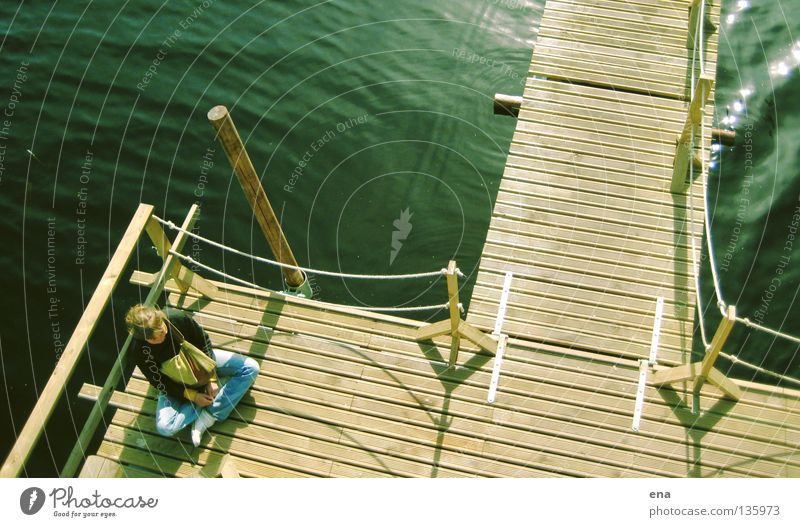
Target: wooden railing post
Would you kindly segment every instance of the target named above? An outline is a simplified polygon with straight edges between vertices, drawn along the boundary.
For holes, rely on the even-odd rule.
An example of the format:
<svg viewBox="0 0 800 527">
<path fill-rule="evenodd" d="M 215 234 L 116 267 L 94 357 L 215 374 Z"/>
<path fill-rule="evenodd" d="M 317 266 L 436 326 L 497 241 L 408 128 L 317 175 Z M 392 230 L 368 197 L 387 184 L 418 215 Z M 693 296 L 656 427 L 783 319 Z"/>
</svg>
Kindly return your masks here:
<svg viewBox="0 0 800 527">
<path fill-rule="evenodd" d="M 133 338 L 129 334 L 102 388 L 87 420 L 61 472 L 60 477 L 73 477 L 85 456 L 85 450 L 94 434 L 117 384 L 122 376 L 130 346 Z M 161 269 L 152 285 L 144 302 L 145 305 L 154 305 L 160 296 L 168 279 L 173 276 L 177 267 L 180 263 L 178 257 L 168 253 Z M 199 205 L 194 204 L 190 209 L 181 227 L 182 231 L 190 232 L 197 218 L 199 211 Z M 179 253 L 189 238 L 188 234 L 179 231 L 171 248 L 173 252 Z"/>
<path fill-rule="evenodd" d="M 213 284 L 178 262 L 172 277 L 182 292 L 186 293 L 190 287 L 208 298 L 215 298 L 218 292 L 218 288 Z M 146 226 L 146 231 L 160 256 L 165 262 L 169 255 L 172 245 L 161 225 L 155 218 L 151 217 Z"/>
<path fill-rule="evenodd" d="M 208 119 L 217 131 L 219 139 L 263 233 L 276 259 L 281 263 L 296 267 L 298 264 L 262 186 L 258 176 L 238 132 L 226 107 L 221 105 L 213 107 L 207 114 Z M 283 267 L 282 271 L 285 279 L 290 287 L 297 288 L 305 283 L 306 279 L 302 272 L 297 269 Z"/>
<path fill-rule="evenodd" d="M 690 363 L 658 371 L 653 374 L 651 382 L 655 385 L 662 385 L 682 382 L 693 381 L 693 394 L 698 395 L 705 382 L 716 385 L 725 395 L 734 400 L 739 400 L 741 396 L 741 389 L 721 372 L 713 366 L 736 322 L 736 311 L 735 306 L 729 306 L 722 320 L 702 361 Z"/>
<path fill-rule="evenodd" d="M 703 116 L 703 109 L 710 95 L 714 82 L 714 77 L 705 73 L 698 78 L 681 134 L 678 139 L 674 161 L 672 178 L 670 188 L 671 192 L 676 193 L 684 191 L 687 183 L 687 172 L 690 164 L 693 160 L 695 142 L 700 134 L 700 127 Z M 701 142 L 705 138 L 699 138 Z"/>
<path fill-rule="evenodd" d="M 456 272 L 456 262 L 452 259 L 448 265 L 446 275 L 449 303 L 449 308 L 451 331 L 452 338 L 451 341 L 451 351 L 449 361 L 450 366 L 456 364 L 460 344 L 459 327 L 461 321 L 459 307 L 458 278 Z"/>
<path fill-rule="evenodd" d="M 735 306 L 729 306 L 717 329 L 711 341 L 709 349 L 703 359 L 699 375 L 695 378 L 694 392 L 698 393 L 708 378 L 718 357 L 720 352 L 736 322 L 736 310 Z"/>
<path fill-rule="evenodd" d="M 1 477 L 17 477 L 23 469 L 44 429 L 78 362 L 82 355 L 88 341 L 95 329 L 101 314 L 105 308 L 151 216 L 153 209 L 152 205 L 140 204 L 100 280 L 65 348 L 63 353 L 3 465 L 0 473 Z"/>
<path fill-rule="evenodd" d="M 460 315 L 458 285 L 458 270 L 455 261 L 450 261 L 445 271 L 447 283 L 449 315 L 448 319 L 423 326 L 417 329 L 415 341 L 430 340 L 441 335 L 451 335 L 451 349 L 448 363 L 451 367 L 456 364 L 460 345 L 460 339 L 463 338 L 475 344 L 485 351 L 496 354 L 498 342 L 463 320 Z"/>
<path fill-rule="evenodd" d="M 698 22 L 704 23 L 704 21 L 700 21 L 700 17 L 702 9 L 702 5 L 706 0 L 692 0 L 689 7 L 688 26 L 688 33 L 686 45 L 687 49 L 694 49 L 696 39 L 698 30 Z"/>
</svg>

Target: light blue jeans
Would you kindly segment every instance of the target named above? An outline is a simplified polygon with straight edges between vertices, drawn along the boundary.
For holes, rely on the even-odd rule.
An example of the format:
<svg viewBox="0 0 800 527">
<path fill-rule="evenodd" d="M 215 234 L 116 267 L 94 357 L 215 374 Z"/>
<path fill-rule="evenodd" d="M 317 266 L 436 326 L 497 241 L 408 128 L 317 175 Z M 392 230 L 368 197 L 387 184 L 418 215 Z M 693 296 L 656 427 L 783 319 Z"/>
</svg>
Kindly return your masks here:
<svg viewBox="0 0 800 527">
<path fill-rule="evenodd" d="M 217 372 L 220 379 L 220 389 L 212 404 L 204 409 L 218 421 L 222 421 L 227 418 L 244 395 L 254 382 L 260 370 L 259 364 L 251 358 L 223 350 L 214 349 L 213 352 L 217 367 Z M 161 392 L 157 401 L 156 417 L 156 428 L 158 433 L 164 436 L 171 437 L 195 421 L 202 409 L 195 404 L 183 398 L 178 399 Z"/>
</svg>

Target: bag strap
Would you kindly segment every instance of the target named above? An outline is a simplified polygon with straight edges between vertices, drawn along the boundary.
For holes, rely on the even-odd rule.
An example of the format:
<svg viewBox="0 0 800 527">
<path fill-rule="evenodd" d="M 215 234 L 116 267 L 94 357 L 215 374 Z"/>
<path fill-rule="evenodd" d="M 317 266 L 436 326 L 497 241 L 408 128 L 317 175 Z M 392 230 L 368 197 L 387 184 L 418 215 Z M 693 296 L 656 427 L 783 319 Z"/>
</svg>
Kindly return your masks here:
<svg viewBox="0 0 800 527">
<path fill-rule="evenodd" d="M 185 338 L 183 335 L 177 327 L 171 322 L 167 316 L 165 316 L 165 319 L 169 326 L 173 328 L 177 333 L 181 340 L 181 343 L 187 340 Z"/>
</svg>

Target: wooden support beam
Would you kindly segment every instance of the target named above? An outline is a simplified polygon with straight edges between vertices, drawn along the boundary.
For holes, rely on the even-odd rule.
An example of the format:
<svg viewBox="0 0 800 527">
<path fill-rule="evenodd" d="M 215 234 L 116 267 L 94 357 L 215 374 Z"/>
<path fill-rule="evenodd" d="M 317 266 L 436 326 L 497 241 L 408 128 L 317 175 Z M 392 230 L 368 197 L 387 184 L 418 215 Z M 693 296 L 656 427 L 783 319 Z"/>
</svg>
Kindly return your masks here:
<svg viewBox="0 0 800 527">
<path fill-rule="evenodd" d="M 654 385 L 659 385 L 670 384 L 688 381 L 694 378 L 699 374 L 701 363 L 699 362 L 695 362 L 657 371 L 651 376 L 651 383 Z"/>
<path fill-rule="evenodd" d="M 737 401 L 742 397 L 742 390 L 732 381 L 721 372 L 715 368 L 712 368 L 709 373 L 708 378 L 708 382 L 719 388 L 721 390 L 731 399 Z"/>
<path fill-rule="evenodd" d="M 477 329 L 465 321 L 461 321 L 459 328 L 459 335 L 477 345 L 482 349 L 494 355 L 497 352 L 498 342 L 486 334 Z"/>
<path fill-rule="evenodd" d="M 702 366 L 702 362 L 698 362 L 683 365 L 659 371 L 654 373 L 651 378 L 651 383 L 656 386 L 698 380 Z M 725 395 L 734 400 L 739 400 L 742 394 L 741 389 L 721 372 L 715 368 L 711 368 L 707 377 L 707 381 L 711 384 L 719 388 Z M 699 392 L 693 392 L 699 394 Z"/>
<path fill-rule="evenodd" d="M 495 115 L 506 115 L 514 117 L 518 117 L 523 100 L 523 96 L 515 96 L 497 93 L 494 95 L 493 106 L 493 111 Z"/>
<path fill-rule="evenodd" d="M 436 337 L 448 334 L 452 331 L 450 319 L 437 322 L 421 327 L 416 330 L 415 340 L 417 341 L 430 340 Z"/>
<path fill-rule="evenodd" d="M 115 388 L 121 379 L 132 340 L 132 336 L 128 335 L 124 344 L 118 355 L 84 426 L 59 477 L 73 477 L 85 456 L 85 450 L 94 435 Z M 174 273 L 180 259 L 169 253 L 144 302 L 145 305 L 154 305 L 160 296 L 167 281 Z M 199 205 L 194 204 L 190 209 L 181 227 L 182 231 L 190 232 L 199 214 Z M 188 234 L 179 231 L 172 246 L 172 252 L 180 253 L 189 238 Z"/>
<path fill-rule="evenodd" d="M 220 141 L 262 231 L 269 245 L 276 260 L 284 264 L 297 267 L 298 264 L 285 236 L 278 220 L 261 184 L 258 176 L 238 132 L 226 107 L 220 105 L 213 108 L 209 111 L 207 117 L 216 130 Z M 284 267 L 282 271 L 285 279 L 289 286 L 298 287 L 306 281 L 302 272 L 296 269 Z"/>
<path fill-rule="evenodd" d="M 153 211 L 153 205 L 140 204 L 100 280 L 48 381 L 3 465 L 0 473 L 0 477 L 15 477 L 19 476 L 47 423 L 89 340 L 95 329 L 99 319 L 127 265 Z"/>
<path fill-rule="evenodd" d="M 717 128 L 712 128 L 712 140 L 716 140 L 723 145 L 727 146 L 731 146 L 735 145 L 736 139 L 736 131 Z"/>
<path fill-rule="evenodd" d="M 215 298 L 218 292 L 218 288 L 214 285 L 179 262 L 177 263 L 175 273 L 173 277 L 183 293 L 187 292 L 189 288 L 193 288 L 201 294 L 211 299 Z M 166 260 L 172 245 L 161 225 L 156 219 L 151 217 L 146 227 L 146 231 L 162 259 Z"/>
<path fill-rule="evenodd" d="M 700 126 L 705 105 L 709 97 L 714 83 L 713 75 L 703 74 L 697 81 L 688 112 L 680 137 L 678 138 L 673 166 L 673 172 L 670 189 L 674 193 L 684 192 L 687 183 L 686 179 L 689 163 L 693 161 L 694 144 L 700 134 Z"/>
<path fill-rule="evenodd" d="M 446 273 L 447 289 L 448 289 L 450 322 L 451 350 L 449 361 L 451 366 L 456 363 L 460 344 L 459 326 L 461 322 L 459 307 L 458 308 L 459 301 L 458 282 L 456 262 L 451 260 L 448 265 Z"/>
</svg>

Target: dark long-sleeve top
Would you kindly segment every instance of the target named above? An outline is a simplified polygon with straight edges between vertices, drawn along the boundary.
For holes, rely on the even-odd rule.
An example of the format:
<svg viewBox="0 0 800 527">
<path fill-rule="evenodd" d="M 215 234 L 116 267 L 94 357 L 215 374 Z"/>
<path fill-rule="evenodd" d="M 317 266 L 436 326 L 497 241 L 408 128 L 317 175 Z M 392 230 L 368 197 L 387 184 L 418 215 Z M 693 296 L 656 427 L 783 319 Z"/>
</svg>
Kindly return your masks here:
<svg viewBox="0 0 800 527">
<path fill-rule="evenodd" d="M 187 341 L 199 348 L 210 357 L 214 357 L 210 340 L 203 328 L 189 315 L 182 311 L 168 308 L 163 311 L 171 324 L 167 324 L 168 331 L 164 341 L 160 344 L 155 345 L 139 339 L 134 338 L 132 344 L 132 353 L 136 364 L 148 380 L 156 389 L 173 397 L 193 400 L 196 393 L 197 387 L 189 387 L 168 377 L 160 372 L 161 365 L 178 354 L 182 340 L 171 325 L 175 326 Z"/>
</svg>

